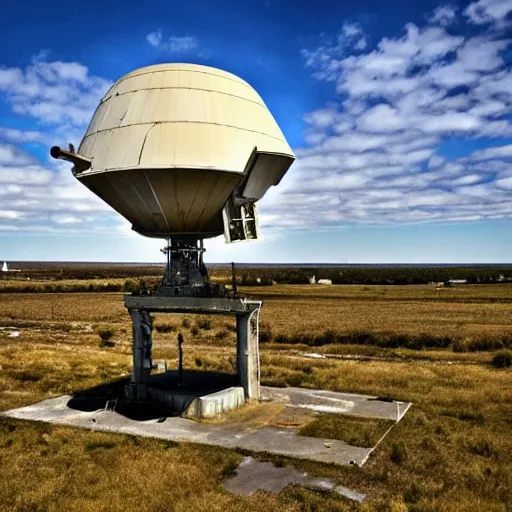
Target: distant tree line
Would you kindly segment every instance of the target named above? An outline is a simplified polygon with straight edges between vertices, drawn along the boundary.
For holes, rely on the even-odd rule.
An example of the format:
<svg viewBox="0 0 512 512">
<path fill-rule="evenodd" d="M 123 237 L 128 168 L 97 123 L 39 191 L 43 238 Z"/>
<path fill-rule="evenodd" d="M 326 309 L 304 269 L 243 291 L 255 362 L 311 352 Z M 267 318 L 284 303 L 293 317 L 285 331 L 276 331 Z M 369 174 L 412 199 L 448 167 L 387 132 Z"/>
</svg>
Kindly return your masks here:
<svg viewBox="0 0 512 512">
<path fill-rule="evenodd" d="M 335 284 L 392 285 L 423 284 L 453 280 L 465 280 L 470 284 L 487 283 L 512 282 L 512 265 L 410 266 L 328 266 L 308 267 L 288 265 L 279 266 L 251 265 L 236 264 L 237 283 L 242 286 L 268 286 L 274 283 L 285 284 L 308 284 L 313 276 L 317 279 L 329 279 Z M 0 273 L 0 280 L 23 280 L 27 282 L 26 290 L 35 291 L 41 288 L 41 283 L 30 286 L 29 281 L 52 281 L 54 286 L 47 285 L 47 291 L 64 289 L 69 290 L 75 286 L 76 291 L 136 291 L 140 286 L 139 279 L 147 279 L 150 284 L 156 283 L 163 274 L 164 265 L 144 264 L 29 262 L 12 262 L 10 267 L 21 271 L 14 273 Z M 217 265 L 209 266 L 209 273 L 215 282 L 227 284 L 231 284 L 231 267 Z M 55 282 L 70 280 L 90 281 L 82 284 L 63 284 L 59 287 Z M 116 280 L 116 282 L 96 284 L 95 280 Z M 126 283 L 118 281 L 126 278 Z"/>
<path fill-rule="evenodd" d="M 330 267 L 304 268 L 296 267 L 250 268 L 238 267 L 237 275 L 241 285 L 254 286 L 260 285 L 265 286 L 273 283 L 288 284 L 308 284 L 313 275 L 317 279 L 330 279 L 333 284 L 395 285 L 420 284 L 425 284 L 433 282 L 445 282 L 451 280 L 465 280 L 470 284 L 485 283 L 512 282 L 512 265 L 486 267 L 482 266 L 440 267 L 421 267 L 417 266 L 409 267 Z"/>
</svg>

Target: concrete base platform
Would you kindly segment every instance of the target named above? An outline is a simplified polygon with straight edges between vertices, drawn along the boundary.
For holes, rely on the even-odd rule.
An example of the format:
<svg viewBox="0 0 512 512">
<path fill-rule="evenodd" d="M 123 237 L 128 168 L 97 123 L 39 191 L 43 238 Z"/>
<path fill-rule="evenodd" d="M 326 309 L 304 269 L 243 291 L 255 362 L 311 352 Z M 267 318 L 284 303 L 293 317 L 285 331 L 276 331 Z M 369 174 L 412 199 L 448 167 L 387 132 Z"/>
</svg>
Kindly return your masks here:
<svg viewBox="0 0 512 512">
<path fill-rule="evenodd" d="M 243 387 L 238 386 L 228 388 L 214 393 L 196 398 L 188 407 L 184 414 L 185 417 L 192 418 L 214 418 L 228 411 L 237 409 L 241 407 L 245 404 L 245 396 Z"/>
<path fill-rule="evenodd" d="M 192 442 L 229 448 L 239 448 L 255 452 L 265 452 L 285 456 L 341 465 L 355 464 L 361 466 L 365 463 L 374 448 L 364 448 L 349 445 L 343 441 L 300 436 L 292 429 L 262 426 L 257 428 L 233 428 L 233 425 L 200 423 L 183 417 L 168 417 L 162 422 L 162 415 L 143 420 L 136 420 L 113 411 L 104 409 L 92 410 L 81 410 L 69 407 L 75 398 L 70 396 L 62 396 L 32 405 L 3 412 L 3 416 L 19 419 L 40 421 L 61 425 L 88 428 L 92 430 L 130 434 L 176 441 Z M 392 419 L 398 421 L 412 404 L 380 401 L 368 396 L 316 390 L 308 390 L 296 388 L 274 388 L 264 387 L 262 391 L 266 400 L 308 410 L 326 404 L 336 404 L 341 414 L 358 414 L 367 417 Z"/>
<path fill-rule="evenodd" d="M 366 395 L 300 388 L 282 388 L 262 387 L 262 399 L 266 401 L 285 403 L 291 407 L 309 410 L 315 412 L 321 413 L 344 414 L 361 417 L 400 421 L 412 404 L 408 403 L 375 397 Z"/>
<path fill-rule="evenodd" d="M 78 393 L 70 399 L 68 406 L 72 409 L 85 412 L 95 411 L 101 409 L 114 409 L 120 413 L 137 420 L 160 418 L 166 416 L 211 417 L 216 414 L 240 407 L 245 403 L 245 396 L 243 388 L 239 384 L 239 379 L 236 375 L 214 372 L 196 371 L 188 370 L 183 373 L 183 380 L 180 385 L 178 371 L 169 371 L 149 377 L 143 384 L 133 385 L 128 378 L 95 387 Z"/>
<path fill-rule="evenodd" d="M 239 378 L 235 375 L 214 372 L 196 371 L 186 370 L 183 374 L 183 379 L 180 384 L 178 371 L 168 371 L 164 373 L 151 376 L 142 383 L 138 384 L 129 383 L 124 386 L 124 393 L 128 401 L 136 402 L 141 401 L 150 402 L 162 408 L 172 415 L 185 415 L 189 417 L 210 417 L 215 415 L 214 411 L 222 412 L 239 407 L 245 403 L 244 390 L 239 385 Z M 207 416 L 195 416 L 201 413 L 207 414 Z"/>
</svg>

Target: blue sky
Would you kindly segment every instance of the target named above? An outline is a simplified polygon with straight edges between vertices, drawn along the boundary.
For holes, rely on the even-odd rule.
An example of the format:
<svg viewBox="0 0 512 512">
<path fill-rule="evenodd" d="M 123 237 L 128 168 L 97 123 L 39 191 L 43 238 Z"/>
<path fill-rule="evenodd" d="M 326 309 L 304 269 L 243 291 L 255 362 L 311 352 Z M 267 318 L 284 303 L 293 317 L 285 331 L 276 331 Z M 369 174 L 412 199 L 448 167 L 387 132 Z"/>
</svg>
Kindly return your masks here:
<svg viewBox="0 0 512 512">
<path fill-rule="evenodd" d="M 159 261 L 161 243 L 132 233 L 128 223 L 72 178 L 68 164 L 49 161 L 48 150 L 51 145 L 78 145 L 96 105 L 113 81 L 137 67 L 164 62 L 192 62 L 226 69 L 247 80 L 262 96 L 296 153 L 298 159 L 279 186 L 272 189 L 259 205 L 263 242 L 227 245 L 219 238 L 207 243 L 207 261 L 288 262 L 512 262 L 512 0 L 484 0 L 445 3 L 436 1 L 413 2 L 404 0 L 343 2 L 226 1 L 208 2 L 130 2 L 18 2 L 2 8 L 0 29 L 0 260 L 32 259 L 59 260 Z"/>
</svg>

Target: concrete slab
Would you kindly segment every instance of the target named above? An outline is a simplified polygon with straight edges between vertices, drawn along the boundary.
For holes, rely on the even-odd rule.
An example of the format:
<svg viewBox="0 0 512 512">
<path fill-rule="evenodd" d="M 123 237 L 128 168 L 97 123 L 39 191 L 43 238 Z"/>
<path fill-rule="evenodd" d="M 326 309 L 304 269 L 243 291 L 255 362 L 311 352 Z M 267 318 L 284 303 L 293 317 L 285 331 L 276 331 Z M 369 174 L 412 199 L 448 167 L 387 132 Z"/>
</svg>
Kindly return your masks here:
<svg viewBox="0 0 512 512">
<path fill-rule="evenodd" d="M 278 493 L 292 483 L 297 483 L 301 484 L 307 476 L 307 473 L 303 473 L 288 467 L 277 467 L 269 462 L 260 462 L 251 457 L 245 457 L 237 469 L 235 476 L 228 479 L 222 484 L 224 488 L 232 493 L 242 495 L 251 495 L 260 490 L 273 493 Z"/>
<path fill-rule="evenodd" d="M 243 387 L 232 387 L 207 395 L 199 397 L 193 401 L 188 407 L 185 413 L 185 417 L 200 418 L 212 418 L 220 415 L 228 411 L 242 407 L 245 403 L 245 396 Z"/>
<path fill-rule="evenodd" d="M 399 421 L 410 407 L 412 403 L 395 401 L 383 401 L 374 396 L 348 393 L 343 393 L 324 390 L 316 390 L 301 388 L 275 388 L 262 386 L 262 400 L 285 403 L 289 406 L 308 409 L 317 412 L 340 414 L 346 414 L 363 417 Z"/>
<path fill-rule="evenodd" d="M 277 467 L 269 462 L 261 462 L 251 457 L 246 457 L 240 464 L 234 475 L 223 482 L 222 486 L 227 490 L 235 494 L 244 495 L 251 495 L 260 490 L 273 493 L 278 493 L 290 485 L 298 485 L 319 491 L 328 492 L 334 492 L 349 499 L 361 502 L 365 499 L 366 495 L 351 490 L 337 484 L 334 480 L 330 479 L 318 478 L 309 476 L 308 473 L 298 471 L 294 468 L 289 466 L 281 467 Z"/>
<path fill-rule="evenodd" d="M 256 452 L 265 452 L 280 455 L 342 465 L 356 464 L 362 466 L 371 452 L 371 449 L 350 446 L 342 441 L 299 436 L 292 430 L 284 430 L 273 428 L 263 428 L 258 430 L 245 432 L 234 432 L 217 425 L 205 424 L 181 417 L 166 418 L 163 422 L 157 419 L 137 421 L 108 410 L 100 410 L 88 412 L 74 410 L 67 407 L 67 404 L 72 397 L 67 395 L 43 401 L 33 405 L 3 412 L 2 415 L 17 419 L 41 421 L 59 425 L 80 427 L 98 431 L 114 432 L 170 440 L 178 442 L 191 442 L 228 448 L 239 448 Z"/>
<path fill-rule="evenodd" d="M 99 405 L 97 409 L 80 410 L 69 407 L 77 398 L 66 395 L 28 406 L 3 412 L 4 416 L 25 420 L 43 421 L 48 423 L 87 428 L 94 430 L 137 435 L 181 442 L 191 442 L 228 448 L 239 448 L 255 452 L 265 452 L 278 455 L 340 465 L 354 464 L 360 466 L 365 463 L 373 449 L 352 446 L 338 440 L 298 436 L 294 429 L 269 427 L 264 425 L 257 428 L 249 429 L 242 426 L 200 423 L 183 417 L 167 417 L 163 422 L 161 417 L 155 416 L 145 420 L 133 419 L 113 411 L 104 409 L 105 405 Z M 264 387 L 263 392 L 267 400 L 286 403 L 288 406 L 305 407 L 315 410 L 325 411 L 326 407 L 332 407 L 327 411 L 376 418 L 392 419 L 401 418 L 411 404 L 400 404 L 397 412 L 397 404 L 377 401 L 368 396 L 317 390 L 309 390 L 297 388 L 274 388 Z"/>
<path fill-rule="evenodd" d="M 354 501 L 356 501 L 360 503 L 363 502 L 366 497 L 366 495 L 361 493 L 356 492 L 349 489 L 340 485 L 335 487 L 334 492 Z"/>
</svg>

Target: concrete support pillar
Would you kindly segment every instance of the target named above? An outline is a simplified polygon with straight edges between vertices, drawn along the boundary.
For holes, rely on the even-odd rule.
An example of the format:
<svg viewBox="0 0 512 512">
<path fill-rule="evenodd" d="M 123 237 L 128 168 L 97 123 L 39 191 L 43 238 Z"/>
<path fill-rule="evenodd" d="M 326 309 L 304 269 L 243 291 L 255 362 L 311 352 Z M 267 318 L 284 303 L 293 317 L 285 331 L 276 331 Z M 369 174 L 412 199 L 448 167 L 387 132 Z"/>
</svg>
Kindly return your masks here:
<svg viewBox="0 0 512 512">
<path fill-rule="evenodd" d="M 141 383 L 150 376 L 152 367 L 152 319 L 150 315 L 147 311 L 140 309 L 130 309 L 130 313 L 132 320 L 133 359 L 132 383 L 136 384 Z"/>
<path fill-rule="evenodd" d="M 259 319 L 259 306 L 246 314 L 236 316 L 237 334 L 237 369 L 241 385 L 244 389 L 246 398 L 260 399 L 260 372 L 258 327 Z"/>
</svg>

